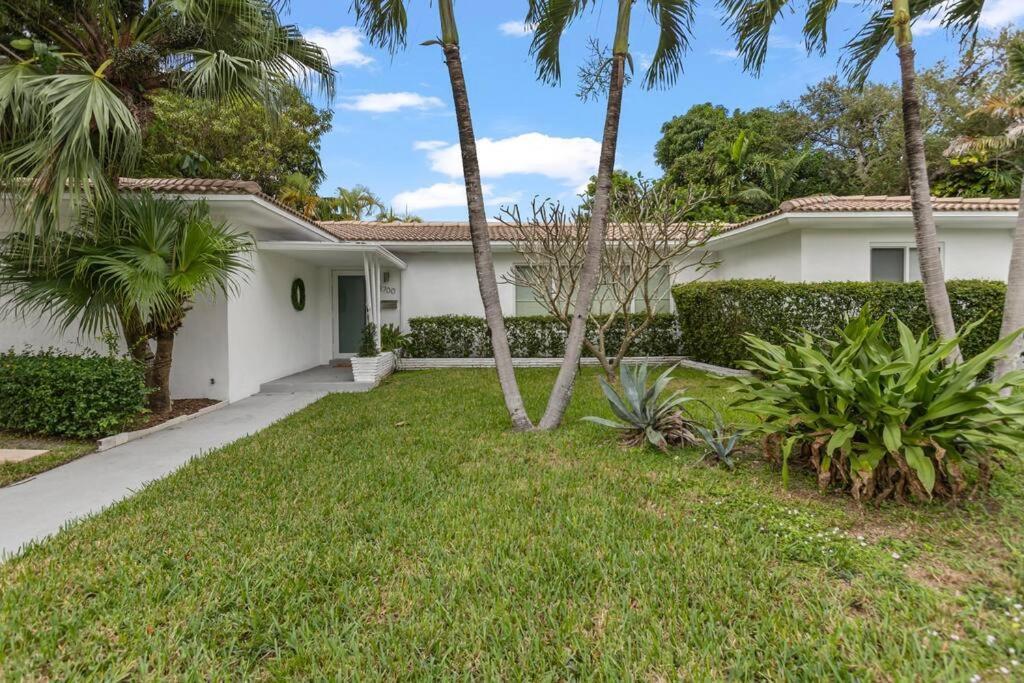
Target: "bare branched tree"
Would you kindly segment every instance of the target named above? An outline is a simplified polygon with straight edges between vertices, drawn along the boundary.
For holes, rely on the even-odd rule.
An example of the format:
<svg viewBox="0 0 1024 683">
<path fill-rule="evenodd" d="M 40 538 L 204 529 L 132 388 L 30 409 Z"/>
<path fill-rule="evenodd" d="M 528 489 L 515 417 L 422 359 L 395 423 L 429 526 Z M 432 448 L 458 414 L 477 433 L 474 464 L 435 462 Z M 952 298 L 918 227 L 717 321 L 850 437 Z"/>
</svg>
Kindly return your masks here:
<svg viewBox="0 0 1024 683">
<path fill-rule="evenodd" d="M 710 197 L 689 192 L 682 197 L 675 191 L 642 178 L 615 193 L 611 204 L 608 243 L 602 255 L 601 280 L 589 315 L 591 332 L 585 337 L 584 346 L 597 360 L 612 381 L 619 365 L 637 339 L 646 331 L 667 302 L 671 285 L 688 269 L 698 279 L 718 265 L 706 248 L 707 242 L 717 231 L 717 225 L 688 222 L 685 217 Z M 542 310 L 570 329 L 586 248 L 590 215 L 549 200 L 533 199 L 529 217 L 524 220 L 518 207 L 503 208 L 499 220 L 514 232 L 512 242 L 521 262 L 501 277 L 504 282 L 529 289 Z"/>
</svg>

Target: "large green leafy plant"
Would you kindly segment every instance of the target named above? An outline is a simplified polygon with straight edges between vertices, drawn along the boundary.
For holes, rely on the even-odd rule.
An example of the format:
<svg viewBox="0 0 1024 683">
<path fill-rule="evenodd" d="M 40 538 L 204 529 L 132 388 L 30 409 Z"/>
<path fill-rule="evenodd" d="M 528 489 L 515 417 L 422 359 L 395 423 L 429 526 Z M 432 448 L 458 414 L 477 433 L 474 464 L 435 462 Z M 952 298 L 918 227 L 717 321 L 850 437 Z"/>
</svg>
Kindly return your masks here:
<svg viewBox="0 0 1024 683">
<path fill-rule="evenodd" d="M 588 415 L 583 420 L 623 431 L 623 443 L 630 446 L 638 446 L 646 442 L 666 452 L 670 446 L 692 445 L 697 442 L 694 432 L 695 424 L 683 412 L 682 407 L 687 403 L 696 399 L 685 395 L 681 389 L 665 394 L 676 366 L 669 367 L 651 385 L 647 387 L 648 367 L 646 363 L 640 363 L 634 366 L 620 365 L 621 396 L 605 378 L 600 378 L 601 388 L 617 421 Z"/>
<path fill-rule="evenodd" d="M 974 469 L 985 484 L 993 458 L 1000 452 L 1015 455 L 1024 445 L 1024 372 L 1010 373 L 994 383 L 982 379 L 993 360 L 1011 344 L 1016 334 L 996 342 L 967 361 L 947 365 L 943 362 L 978 323 L 965 326 L 956 338 L 940 342 L 931 340 L 928 331 L 917 337 L 897 319 L 898 344 L 890 344 L 883 333 L 887 318 L 872 320 L 866 308 L 833 341 L 807 333 L 781 346 L 744 334 L 753 359 L 741 364 L 754 375 L 740 380 L 738 405 L 764 418 L 760 428 L 772 454 L 781 457 L 784 480 L 792 463 L 815 470 L 820 486 L 846 489 L 857 499 L 955 498 L 966 490 L 968 469 Z"/>
</svg>

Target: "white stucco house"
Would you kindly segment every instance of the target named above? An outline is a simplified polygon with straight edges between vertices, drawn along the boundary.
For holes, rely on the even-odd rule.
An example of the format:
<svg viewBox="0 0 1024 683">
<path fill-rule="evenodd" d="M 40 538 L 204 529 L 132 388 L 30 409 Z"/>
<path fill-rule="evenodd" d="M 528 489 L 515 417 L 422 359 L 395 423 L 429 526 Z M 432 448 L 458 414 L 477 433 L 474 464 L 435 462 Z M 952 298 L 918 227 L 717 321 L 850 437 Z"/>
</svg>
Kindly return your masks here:
<svg viewBox="0 0 1024 683">
<path fill-rule="evenodd" d="M 405 327 L 412 317 L 448 314 L 482 315 L 467 223 L 311 222 L 264 194 L 255 182 L 193 179 L 125 179 L 121 188 L 208 202 L 212 215 L 252 234 L 257 243 L 252 272 L 235 298 L 200 301 L 189 314 L 176 342 L 172 378 L 173 395 L 235 401 L 257 392 L 264 383 L 354 354 L 366 321 Z M 777 211 L 724 229 L 707 245 L 721 265 L 705 276 L 710 279 L 773 278 L 784 281 L 913 280 L 917 276 L 909 198 L 903 197 L 823 197 L 788 200 Z M 947 277 L 1006 280 L 1017 200 L 941 199 L 934 204 Z M 61 335 L 43 320 L 30 320 L 0 317 L 0 349 L 25 348 L 102 349 L 99 340 L 81 338 L 75 329 Z M 491 226 L 496 271 L 501 275 L 520 264 L 506 227 Z M 536 313 L 536 304 L 527 290 L 503 282 L 499 286 L 503 310 L 508 315 Z M 303 281 L 307 299 L 302 311 L 292 306 L 291 290 L 297 278 Z"/>
</svg>

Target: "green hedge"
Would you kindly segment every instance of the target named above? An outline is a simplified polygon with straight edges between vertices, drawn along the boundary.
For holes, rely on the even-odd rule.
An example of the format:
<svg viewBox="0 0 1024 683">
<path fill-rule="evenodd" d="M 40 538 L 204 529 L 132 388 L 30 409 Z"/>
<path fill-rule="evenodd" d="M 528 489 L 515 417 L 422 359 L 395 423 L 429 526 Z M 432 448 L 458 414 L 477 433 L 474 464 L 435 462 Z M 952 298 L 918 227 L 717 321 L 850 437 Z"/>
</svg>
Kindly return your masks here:
<svg viewBox="0 0 1024 683">
<path fill-rule="evenodd" d="M 407 350 L 411 356 L 422 358 L 479 358 L 493 356 L 486 322 L 482 317 L 447 315 L 410 319 L 410 344 Z M 506 322 L 511 350 L 514 357 L 542 358 L 564 356 L 566 331 L 555 318 L 547 316 L 506 317 Z M 658 314 L 652 324 L 635 340 L 629 356 L 679 355 L 680 349 L 679 331 L 675 316 L 670 314 Z M 606 334 L 606 344 L 615 349 L 622 339 L 623 329 L 620 319 Z"/>
<path fill-rule="evenodd" d="M 695 360 L 732 367 L 749 357 L 740 335 L 750 333 L 775 344 L 782 343 L 784 335 L 805 330 L 830 336 L 867 303 L 876 315 L 887 314 L 897 317 L 919 334 L 930 327 L 921 283 L 858 282 L 786 283 L 770 280 L 727 280 L 678 285 L 673 290 L 682 338 L 683 354 Z M 971 356 L 998 340 L 1005 289 L 1005 283 L 991 281 L 961 280 L 948 283 L 954 318 L 959 326 L 989 314 L 985 321 L 963 344 L 964 354 Z M 890 319 L 889 339 L 895 339 L 895 326 Z"/>
<path fill-rule="evenodd" d="M 134 361 L 96 355 L 78 356 L 47 352 L 26 354 L 0 353 L 0 429 L 22 433 L 77 438 L 96 438 L 118 432 L 144 412 L 147 393 L 142 368 Z"/>
</svg>

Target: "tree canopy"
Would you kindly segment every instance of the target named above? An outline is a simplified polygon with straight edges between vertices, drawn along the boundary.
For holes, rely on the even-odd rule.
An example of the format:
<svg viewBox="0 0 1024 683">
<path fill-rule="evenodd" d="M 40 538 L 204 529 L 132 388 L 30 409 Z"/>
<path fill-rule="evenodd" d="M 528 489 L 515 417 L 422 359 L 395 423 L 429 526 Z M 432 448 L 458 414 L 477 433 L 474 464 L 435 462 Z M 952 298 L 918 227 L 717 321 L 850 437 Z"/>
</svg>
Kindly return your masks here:
<svg viewBox="0 0 1024 683">
<path fill-rule="evenodd" d="M 212 101 L 166 91 L 152 96 L 152 120 L 144 133 L 142 173 L 151 177 L 200 177 L 251 180 L 257 182 L 267 194 L 278 194 L 290 174 L 298 173 L 319 185 L 324 176 L 319 153 L 322 136 L 330 130 L 332 113 L 329 109 L 319 109 L 312 105 L 295 86 L 283 88 L 274 117 L 267 114 L 262 104 L 254 100 Z"/>
<path fill-rule="evenodd" d="M 693 216 L 704 219 L 733 220 L 772 209 L 777 200 L 820 193 L 905 195 L 909 192 L 903 158 L 902 119 L 899 87 L 894 84 L 866 83 L 861 89 L 832 76 L 810 87 L 795 101 L 783 101 L 774 107 L 732 111 L 712 103 L 699 104 L 662 125 L 662 136 L 655 146 L 655 159 L 664 172 L 664 181 L 682 190 L 712 195 Z M 1006 90 L 1008 77 L 1002 57 L 1009 42 L 1024 32 L 1009 30 L 979 42 L 954 68 L 942 62 L 920 74 L 925 144 L 934 195 L 1016 197 L 1020 180 L 1021 159 L 1008 158 L 1006 154 L 973 153 L 947 159 L 944 152 L 956 137 L 999 134 L 1002 123 L 985 113 L 969 115 L 997 92 Z"/>
</svg>

